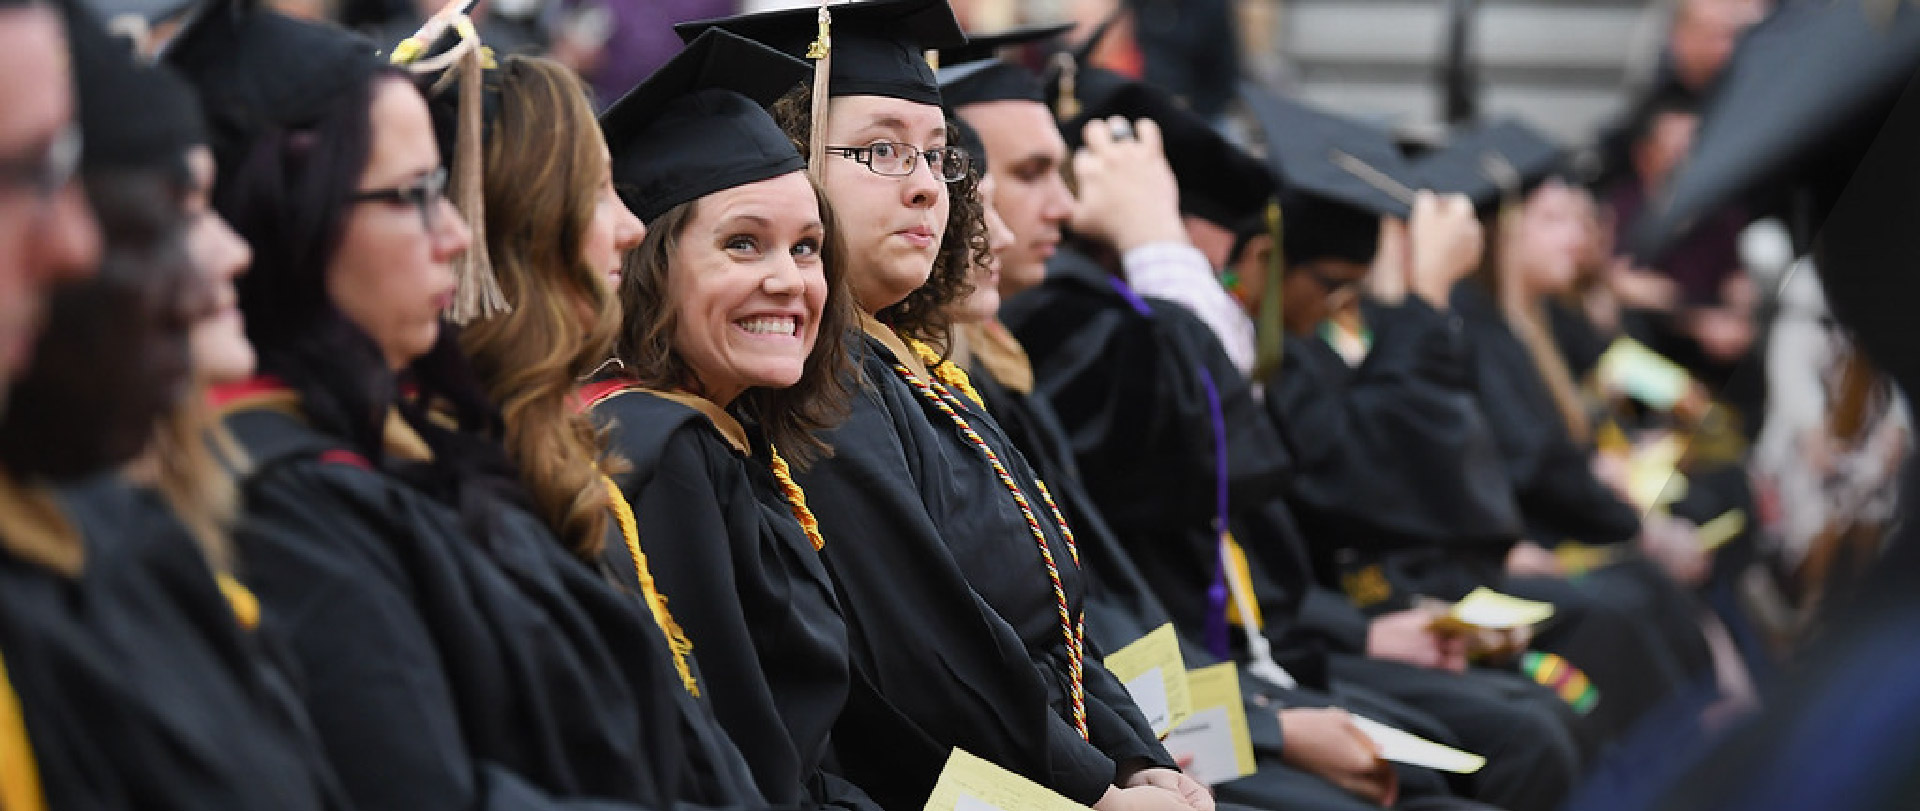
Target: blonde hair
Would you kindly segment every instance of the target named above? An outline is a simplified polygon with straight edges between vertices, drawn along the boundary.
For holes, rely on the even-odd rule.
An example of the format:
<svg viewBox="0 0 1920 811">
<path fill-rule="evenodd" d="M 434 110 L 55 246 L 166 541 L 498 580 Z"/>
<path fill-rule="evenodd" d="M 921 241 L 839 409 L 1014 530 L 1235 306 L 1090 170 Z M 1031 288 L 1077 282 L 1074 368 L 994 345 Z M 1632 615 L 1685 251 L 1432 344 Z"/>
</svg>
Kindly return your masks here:
<svg viewBox="0 0 1920 811">
<path fill-rule="evenodd" d="M 231 570 L 232 556 L 229 534 L 238 513 L 239 497 L 235 477 L 245 472 L 247 460 L 239 445 L 220 423 L 203 385 L 160 419 L 148 457 L 154 461 L 154 487 L 199 545 L 213 570 L 224 572 Z"/>
<path fill-rule="evenodd" d="M 1510 266 L 1511 243 L 1519 237 L 1523 202 L 1506 204 L 1502 208 L 1487 251 L 1488 276 L 1499 307 L 1512 331 L 1528 351 L 1536 371 L 1548 390 L 1571 438 L 1582 446 L 1591 439 L 1592 429 L 1585 406 L 1563 354 L 1552 333 L 1544 298 L 1529 296 L 1514 275 L 1525 271 Z"/>
<path fill-rule="evenodd" d="M 619 466 L 606 458 L 604 437 L 574 405 L 577 383 L 610 355 L 619 325 L 618 305 L 600 273 L 584 261 L 581 240 L 593 217 L 603 158 L 601 137 L 582 82 L 568 69 L 548 59 L 512 56 L 498 69 L 499 110 L 486 139 L 484 177 L 487 246 L 500 287 L 513 310 L 466 325 L 460 339 L 490 397 L 499 407 L 506 426 L 505 444 L 538 513 L 572 552 L 589 560 L 601 553 L 612 504 L 599 476 Z"/>
</svg>

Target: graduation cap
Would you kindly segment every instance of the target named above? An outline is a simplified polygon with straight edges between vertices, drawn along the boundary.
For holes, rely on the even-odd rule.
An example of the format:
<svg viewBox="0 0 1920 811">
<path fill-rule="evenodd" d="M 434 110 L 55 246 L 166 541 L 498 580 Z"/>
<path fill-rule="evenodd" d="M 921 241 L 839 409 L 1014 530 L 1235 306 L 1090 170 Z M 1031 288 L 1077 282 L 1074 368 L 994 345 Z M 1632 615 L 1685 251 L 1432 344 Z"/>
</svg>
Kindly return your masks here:
<svg viewBox="0 0 1920 811">
<path fill-rule="evenodd" d="M 990 35 L 969 36 L 966 45 L 938 50 L 940 68 L 937 75 L 945 103 L 951 108 L 985 102 L 1014 100 L 1044 103 L 1045 97 L 1040 76 L 1025 66 L 1003 59 L 1001 54 L 1006 48 L 1050 41 L 1072 29 L 1072 23 L 1015 29 Z"/>
<path fill-rule="evenodd" d="M 1242 83 L 1241 97 L 1265 134 L 1267 162 L 1280 186 L 1292 194 L 1309 194 L 1366 211 L 1375 216 L 1410 217 L 1416 181 L 1389 132 L 1293 100 L 1278 97 L 1251 83 Z"/>
<path fill-rule="evenodd" d="M 808 77 L 807 63 L 723 29 L 706 29 L 678 55 L 602 113 L 600 122 L 612 156 L 614 181 L 625 201 L 639 218 L 649 223 L 674 207 L 724 189 L 771 178 L 807 168 L 792 142 L 765 108 Z"/>
<path fill-rule="evenodd" d="M 1558 173 L 1566 166 L 1567 153 L 1542 133 L 1516 120 L 1501 120 L 1456 135 L 1446 145 L 1423 156 L 1413 167 L 1419 185 L 1441 194 L 1463 193 L 1480 209 L 1484 211 L 1516 198 L 1545 179 Z"/>
<path fill-rule="evenodd" d="M 198 101 L 186 83 L 163 68 L 138 64 L 127 42 L 112 37 L 89 12 L 70 4 L 66 13 L 78 101 L 79 120 L 83 134 L 82 165 L 86 170 L 165 168 L 181 165 L 188 148 L 206 143 L 205 127 Z"/>
<path fill-rule="evenodd" d="M 1811 232 L 1853 171 L 1859 155 L 1920 64 L 1920 10 L 1911 3 L 1876 0 L 1788 1 L 1742 39 L 1704 109 L 1692 152 L 1651 205 L 1632 235 L 1632 251 L 1642 259 L 1654 259 L 1724 204 L 1752 193 L 1815 186 L 1802 231 Z"/>
<path fill-rule="evenodd" d="M 199 92 L 211 126 L 212 145 L 221 165 L 230 166 L 238 157 L 237 151 L 268 130 L 308 125 L 342 94 L 364 83 L 382 64 L 371 41 L 333 25 L 296 19 L 256 6 L 256 0 L 206 0 L 161 51 L 160 58 L 175 67 Z"/>
<path fill-rule="evenodd" d="M 1264 163 L 1228 139 L 1205 120 L 1163 89 L 1095 67 L 1082 70 L 1082 114 L 1062 125 L 1062 136 L 1072 149 L 1081 146 L 1085 124 L 1093 119 L 1120 116 L 1130 120 L 1151 119 L 1161 128 L 1165 154 L 1177 180 L 1182 211 L 1232 229 L 1261 212 L 1276 189 Z"/>
<path fill-rule="evenodd" d="M 875 95 L 934 105 L 941 104 L 940 86 L 924 55 L 925 50 L 957 47 L 968 41 L 946 0 L 862 0 L 840 3 L 822 3 L 819 8 L 798 8 L 675 24 L 675 31 L 688 42 L 710 28 L 721 28 L 796 57 L 815 59 L 828 58 L 828 96 Z M 823 8 L 831 17 L 830 36 L 825 37 L 820 12 Z"/>
</svg>

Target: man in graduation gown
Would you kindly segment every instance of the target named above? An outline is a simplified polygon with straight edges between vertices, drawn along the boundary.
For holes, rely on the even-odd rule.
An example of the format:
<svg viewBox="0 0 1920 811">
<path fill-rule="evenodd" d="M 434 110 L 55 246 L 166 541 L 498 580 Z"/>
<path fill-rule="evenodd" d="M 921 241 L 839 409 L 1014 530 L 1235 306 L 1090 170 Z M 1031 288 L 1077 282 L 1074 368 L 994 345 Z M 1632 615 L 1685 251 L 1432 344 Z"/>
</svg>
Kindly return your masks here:
<svg viewBox="0 0 1920 811">
<path fill-rule="evenodd" d="M 1288 521 L 1270 488 L 1283 474 L 1287 463 L 1248 394 L 1243 373 L 1221 350 L 1208 327 L 1180 306 L 1148 300 L 1084 254 L 1066 250 L 1053 257 L 1062 225 L 1086 211 L 1057 183 L 1066 148 L 1050 130 L 1027 127 L 1023 117 L 1045 123 L 1049 113 L 1042 102 L 997 99 L 992 107 L 961 104 L 959 113 L 977 126 L 995 159 L 996 202 L 1018 236 L 1002 271 L 1002 290 L 1033 288 L 1045 272 L 1047 284 L 1009 303 L 1002 313 L 1034 357 L 1037 387 L 1061 414 L 1088 491 L 1141 569 L 1159 576 L 1158 593 L 1184 633 L 1205 637 L 1225 618 L 1208 594 L 1218 536 L 1213 533 L 1222 485 L 1241 508 L 1234 518 L 1284 528 Z M 1297 589 L 1262 607 L 1277 660 L 1304 683 L 1324 685 L 1324 634 L 1297 621 L 1307 592 Z M 1181 284 L 1192 271 L 1157 274 L 1141 265 L 1178 263 L 1191 252 L 1173 212 L 1157 212 L 1163 219 L 1151 229 L 1117 228 L 1110 232 L 1165 239 L 1157 250 L 1151 239 L 1119 251 L 1128 279 L 1159 275 Z M 1542 807 L 1563 791 L 1573 771 L 1571 747 L 1533 746 L 1522 760 L 1533 760 L 1512 773 Z M 1219 430 L 1229 448 L 1255 451 L 1227 454 L 1225 482 L 1215 466 Z M 1365 639 L 1365 624 L 1343 626 L 1340 637 Z M 1098 368 L 1096 374 L 1048 374 L 1050 363 L 1055 370 Z M 1565 736 L 1558 719 L 1533 719 L 1551 726 L 1550 735 Z M 1113 195 L 1105 200 L 1153 198 L 1149 195 Z M 1199 271 L 1209 285 L 1211 273 L 1202 259 Z M 1217 402 L 1221 419 L 1208 415 Z M 1305 575 L 1304 562 L 1291 575 Z"/>
</svg>

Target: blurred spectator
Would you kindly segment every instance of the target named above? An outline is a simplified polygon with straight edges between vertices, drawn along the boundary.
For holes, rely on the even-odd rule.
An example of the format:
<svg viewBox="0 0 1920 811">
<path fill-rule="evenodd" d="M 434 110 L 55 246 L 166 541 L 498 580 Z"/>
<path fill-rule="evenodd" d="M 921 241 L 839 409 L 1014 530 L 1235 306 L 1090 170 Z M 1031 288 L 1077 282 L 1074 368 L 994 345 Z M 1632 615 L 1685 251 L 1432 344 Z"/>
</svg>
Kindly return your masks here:
<svg viewBox="0 0 1920 811">
<path fill-rule="evenodd" d="M 1186 101 L 1190 108 L 1208 120 L 1218 120 L 1233 97 L 1239 80 L 1238 25 L 1231 0 L 1124 0 L 1134 18 L 1134 36 L 1144 61 L 1144 79 Z"/>
<path fill-rule="evenodd" d="M 1719 211 L 1651 267 L 1638 267 L 1623 257 L 1612 269 L 1610 283 L 1623 305 L 1642 314 L 1629 327 L 1643 342 L 1683 365 L 1710 387 L 1720 391 L 1732 379 L 1735 368 L 1753 350 L 1755 290 L 1741 265 L 1737 241 L 1747 218 L 1738 210 Z M 1615 185 L 1608 196 L 1614 215 L 1616 244 L 1624 244 L 1650 200 L 1657 196 L 1690 151 L 1700 118 L 1685 95 L 1668 94 L 1649 104 L 1628 138 L 1631 173 Z M 1757 398 L 1733 391 L 1732 399 L 1750 417 L 1757 416 Z"/>
<path fill-rule="evenodd" d="M 729 16 L 742 10 L 740 0 L 577 0 L 556 35 L 552 57 L 580 71 L 595 92 L 596 107 L 606 107 L 681 50 L 682 42 L 672 29 L 672 23 Z M 779 6 L 804 5 L 787 2 Z"/>
<path fill-rule="evenodd" d="M 1683 0 L 1676 9 L 1668 37 L 1666 67 L 1674 84 L 1697 96 L 1709 88 L 1731 56 L 1739 36 L 1748 27 L 1761 19 L 1767 9 L 1764 0 Z"/>
</svg>

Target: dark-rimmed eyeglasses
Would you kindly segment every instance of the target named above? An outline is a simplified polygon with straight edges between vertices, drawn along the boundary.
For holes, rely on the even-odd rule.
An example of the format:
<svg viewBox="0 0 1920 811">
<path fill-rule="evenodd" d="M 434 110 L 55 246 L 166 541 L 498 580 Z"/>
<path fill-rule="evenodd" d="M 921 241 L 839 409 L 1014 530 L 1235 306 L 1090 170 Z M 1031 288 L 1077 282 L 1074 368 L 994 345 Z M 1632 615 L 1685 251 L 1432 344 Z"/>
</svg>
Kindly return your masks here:
<svg viewBox="0 0 1920 811">
<path fill-rule="evenodd" d="M 825 151 L 860 163 L 876 174 L 894 177 L 910 176 L 914 171 L 917 160 L 924 159 L 935 178 L 947 183 L 957 182 L 966 176 L 970 165 L 970 157 L 964 149 L 952 146 L 923 150 L 906 143 L 883 141 L 864 146 L 826 146 Z"/>
<path fill-rule="evenodd" d="M 74 124 L 68 124 L 57 133 L 51 141 L 31 154 L 18 154 L 0 157 L 0 184 L 11 189 L 23 189 L 30 192 L 43 204 L 49 203 L 60 192 L 72 183 L 78 170 L 83 150 L 83 141 L 80 128 Z"/>
<path fill-rule="evenodd" d="M 1364 277 L 1356 277 L 1344 278 L 1328 274 L 1309 264 L 1298 267 L 1298 271 L 1313 279 L 1322 289 L 1323 293 L 1328 296 L 1350 289 L 1356 288 L 1362 281 Z"/>
<path fill-rule="evenodd" d="M 402 186 L 358 191 L 348 199 L 352 202 L 382 202 L 397 205 L 411 205 L 418 210 L 424 229 L 432 233 L 435 225 L 435 213 L 444 199 L 448 182 L 448 173 L 444 167 L 439 167 L 409 184 Z"/>
</svg>

